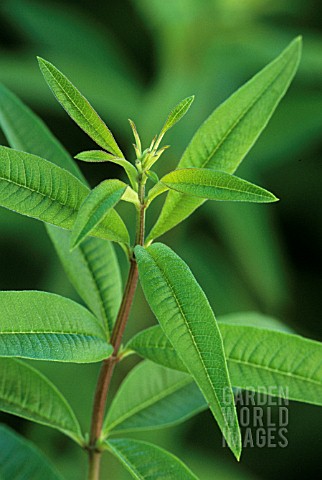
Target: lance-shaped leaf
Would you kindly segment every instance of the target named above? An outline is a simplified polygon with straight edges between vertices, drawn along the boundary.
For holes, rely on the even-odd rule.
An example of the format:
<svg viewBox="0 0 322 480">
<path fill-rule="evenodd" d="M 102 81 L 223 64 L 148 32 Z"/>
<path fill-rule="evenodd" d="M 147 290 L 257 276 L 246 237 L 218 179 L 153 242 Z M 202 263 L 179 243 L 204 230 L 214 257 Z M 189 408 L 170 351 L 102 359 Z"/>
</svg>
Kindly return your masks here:
<svg viewBox="0 0 322 480">
<path fill-rule="evenodd" d="M 120 305 L 123 292 L 119 265 L 112 243 L 92 237 L 86 240 L 72 252 L 70 252 L 70 232 L 47 224 L 45 226 L 68 276 L 79 294 L 105 327 L 106 332 L 109 338 Z M 86 184 L 86 181 L 76 164 L 40 119 L 15 96 L 0 84 L 0 124 L 11 146 L 20 150 L 24 150 L 45 158 L 61 167 L 66 169 Z"/>
<path fill-rule="evenodd" d="M 209 168 L 232 174 L 256 141 L 267 124 L 278 104 L 286 92 L 293 78 L 298 66 L 301 52 L 301 39 L 297 38 L 272 62 L 256 75 L 215 110 L 197 131 L 184 153 L 177 167 L 182 168 L 194 167 L 199 168 Z M 176 192 L 169 192 L 160 216 L 148 236 L 148 241 L 161 235 L 181 222 L 203 203 L 203 200 L 193 199 Z"/>
<path fill-rule="evenodd" d="M 318 405 L 322 405 L 322 343 L 296 335 L 272 330 L 273 325 L 264 329 L 251 326 L 242 326 L 231 324 L 219 323 L 220 330 L 223 338 L 228 368 L 232 385 L 236 387 L 253 390 L 267 388 L 270 395 L 282 396 L 294 400 Z M 156 326 L 140 333 L 127 345 L 142 356 L 165 366 L 182 371 L 187 371 L 186 367 L 160 327 Z"/>
<path fill-rule="evenodd" d="M 0 392 L 0 410 L 4 411 L 59 430 L 72 438 L 78 443 L 82 444 L 82 436 L 79 424 L 71 408 L 65 399 L 53 384 L 43 375 L 35 369 L 20 360 L 9 358 L 0 358 L 1 377 Z"/>
<path fill-rule="evenodd" d="M 127 187 L 128 186 L 119 180 L 105 180 L 90 192 L 81 205 L 72 229 L 71 242 L 71 247 L 74 248 L 80 244 L 88 235 L 90 235 L 106 216 L 106 215 L 120 200 Z"/>
<path fill-rule="evenodd" d="M 56 67 L 49 62 L 43 59 L 38 57 L 39 66 L 48 85 L 59 102 L 70 116 L 77 124 L 81 128 L 100 146 L 119 157 L 124 157 L 114 138 L 111 132 L 94 109 L 81 93 L 76 88 Z"/>
<path fill-rule="evenodd" d="M 5 147 L 0 147 L 0 205 L 17 212 L 65 229 L 72 229 L 80 206 L 89 193 L 89 189 L 70 173 L 48 161 L 32 154 L 21 152 Z M 115 211 L 111 210 L 103 222 L 99 224 L 92 234 L 106 239 L 128 244 L 129 239 L 127 230 L 122 220 Z"/>
<path fill-rule="evenodd" d="M 1 480 L 58 480 L 63 480 L 63 478 L 49 461 L 33 444 L 22 437 L 6 426 L 0 424 L 0 476 Z"/>
<path fill-rule="evenodd" d="M 158 479 L 171 480 L 175 479 L 186 480 L 197 480 L 197 477 L 177 457 L 163 449 L 147 442 L 124 438 L 126 439 L 114 439 L 105 442 L 104 447 L 114 455 L 123 465 L 136 480 L 154 480 Z"/>
<path fill-rule="evenodd" d="M 171 128 L 178 122 L 179 122 L 189 109 L 191 105 L 194 100 L 194 96 L 190 96 L 181 101 L 180 103 L 176 105 L 170 113 L 161 131 L 162 136 Z"/>
<path fill-rule="evenodd" d="M 92 150 L 90 151 L 85 151 L 80 153 L 75 156 L 75 159 L 87 162 L 111 162 L 118 165 L 122 166 L 131 182 L 132 187 L 135 189 L 137 186 L 137 177 L 138 173 L 135 167 L 129 162 L 123 158 L 119 158 L 114 155 L 108 153 L 104 151 L 98 150 Z"/>
<path fill-rule="evenodd" d="M 250 326 L 255 327 L 263 329 L 275 330 L 290 333 L 295 333 L 293 329 L 278 319 L 258 312 L 250 311 L 245 312 L 236 312 L 228 314 L 223 315 L 218 318 L 219 327 L 221 328 L 221 324 L 235 325 L 240 326 Z"/>
<path fill-rule="evenodd" d="M 208 407 L 200 391 L 195 384 L 191 376 L 180 372 L 163 367 L 145 360 L 132 370 L 125 379 L 114 398 L 104 423 L 103 436 L 107 436 L 111 432 L 123 432 L 146 430 L 166 427 L 184 421 Z"/>
<path fill-rule="evenodd" d="M 146 249 L 137 245 L 135 253 L 138 264 L 140 278 L 146 298 L 169 340 L 202 392 L 227 441 L 235 456 L 239 458 L 241 451 L 240 434 L 231 386 L 228 373 L 222 341 L 218 326 L 213 312 L 203 291 L 192 274 L 189 268 L 170 248 L 160 244 L 154 244 Z"/>
<path fill-rule="evenodd" d="M 188 372 L 187 368 L 177 353 L 159 324 L 155 326 L 151 327 L 144 330 L 135 335 L 127 344 L 127 350 L 133 351 L 142 357 L 150 360 L 160 365 L 183 372 Z"/>
<path fill-rule="evenodd" d="M 103 326 L 106 332 L 107 338 L 110 338 L 114 323 L 118 312 L 122 297 L 122 280 L 117 258 L 112 243 L 91 237 L 86 239 L 70 253 L 70 239 L 71 235 L 69 231 L 50 226 L 49 234 L 58 254 L 62 264 L 72 283 L 81 297 L 99 320 Z"/>
<path fill-rule="evenodd" d="M 149 190 L 147 198 L 147 206 L 151 205 L 150 204 L 156 197 L 165 192 L 170 188 L 167 186 L 159 181 L 158 183 L 157 183 Z"/>
<path fill-rule="evenodd" d="M 223 172 L 199 168 L 188 168 L 173 171 L 164 176 L 160 181 L 171 189 L 175 190 L 182 193 L 211 200 L 234 201 L 240 201 L 261 203 L 274 202 L 278 199 L 271 193 L 264 189 L 237 177 Z"/>
<path fill-rule="evenodd" d="M 94 316 L 85 308 L 73 301 L 55 294 L 33 291 L 2 291 L 0 295 L 0 357 L 19 357 L 43 360 L 80 363 L 97 362 L 110 356 L 113 349 L 111 345 L 107 344 L 103 329 Z"/>
</svg>

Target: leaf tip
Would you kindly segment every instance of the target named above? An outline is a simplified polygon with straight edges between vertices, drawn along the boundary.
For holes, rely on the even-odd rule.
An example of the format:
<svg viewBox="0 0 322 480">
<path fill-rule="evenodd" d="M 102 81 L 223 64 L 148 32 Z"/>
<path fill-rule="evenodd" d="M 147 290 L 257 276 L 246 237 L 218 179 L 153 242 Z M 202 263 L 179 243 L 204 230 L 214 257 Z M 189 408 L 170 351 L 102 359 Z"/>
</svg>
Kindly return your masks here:
<svg viewBox="0 0 322 480">
<path fill-rule="evenodd" d="M 78 245 L 77 245 L 73 243 L 74 244 L 70 244 L 69 251 L 69 253 L 73 253 L 75 249 L 76 249 Z"/>
<path fill-rule="evenodd" d="M 71 253 L 78 247 L 81 242 L 81 240 L 78 235 L 77 238 L 74 234 L 73 236 L 73 232 L 72 232 L 70 240 L 69 252 Z"/>
<path fill-rule="evenodd" d="M 273 203 L 279 201 L 280 199 L 273 194 L 274 193 L 269 192 L 269 196 L 266 198 L 268 198 L 267 201 L 271 203 Z"/>
<path fill-rule="evenodd" d="M 41 66 L 46 64 L 47 63 L 48 63 L 45 59 L 39 56 L 36 56 L 39 66 L 41 67 Z"/>
<path fill-rule="evenodd" d="M 293 41 L 294 44 L 298 44 L 300 47 L 303 43 L 303 37 L 302 35 L 298 35 Z"/>
<path fill-rule="evenodd" d="M 300 36 L 295 37 L 288 47 L 289 51 L 294 51 L 294 53 L 298 59 L 300 58 L 302 50 L 303 40 L 302 35 L 298 35 Z"/>
<path fill-rule="evenodd" d="M 241 454 L 242 452 L 241 447 L 238 451 L 234 452 L 235 457 L 238 462 L 240 462 L 241 458 Z"/>
</svg>

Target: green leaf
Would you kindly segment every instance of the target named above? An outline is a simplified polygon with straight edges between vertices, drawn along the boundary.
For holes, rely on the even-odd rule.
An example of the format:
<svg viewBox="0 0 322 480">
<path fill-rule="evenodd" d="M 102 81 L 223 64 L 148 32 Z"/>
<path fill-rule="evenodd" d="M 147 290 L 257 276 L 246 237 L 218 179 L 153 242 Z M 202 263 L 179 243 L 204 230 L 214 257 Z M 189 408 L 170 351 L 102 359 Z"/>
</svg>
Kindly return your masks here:
<svg viewBox="0 0 322 480">
<path fill-rule="evenodd" d="M 111 432 L 123 432 L 146 430 L 167 427 L 184 421 L 208 407 L 202 395 L 190 376 L 177 371 L 168 369 L 148 361 L 144 361 L 134 368 L 126 377 L 113 400 L 104 423 L 103 436 L 105 437 Z"/>
<path fill-rule="evenodd" d="M 156 326 L 151 327 L 144 330 L 135 335 L 128 343 L 126 347 L 127 350 L 132 350 L 142 357 L 150 360 L 162 366 L 183 372 L 188 372 L 187 368 L 177 353 L 160 326 L 156 324 Z"/>
<path fill-rule="evenodd" d="M 139 196 L 138 198 L 138 193 L 134 190 L 128 185 L 127 185 L 125 190 L 121 198 L 122 201 L 128 202 L 133 204 L 137 207 L 141 206 L 140 205 Z"/>
<path fill-rule="evenodd" d="M 85 151 L 80 153 L 75 156 L 75 159 L 87 162 L 111 162 L 118 165 L 122 166 L 127 174 L 133 188 L 137 188 L 137 177 L 138 173 L 135 167 L 129 162 L 123 158 L 119 158 L 115 156 L 104 151 L 96 150 L 91 150 L 89 151 Z"/>
<path fill-rule="evenodd" d="M 142 155 L 142 149 L 141 140 L 137 130 L 137 128 L 134 122 L 130 119 L 128 119 L 133 135 L 134 136 L 135 144 L 133 144 L 134 149 L 136 153 L 137 158 L 140 158 Z"/>
<path fill-rule="evenodd" d="M 62 168 L 66 169 L 84 183 L 87 183 L 78 167 L 66 151 L 58 141 L 51 133 L 41 119 L 37 116 L 12 93 L 0 83 L 0 125 L 6 136 L 10 145 L 15 149 L 28 152 L 48 160 Z"/>
<path fill-rule="evenodd" d="M 178 168 L 209 168 L 227 173 L 233 174 L 240 163 L 251 148 L 267 124 L 278 104 L 286 92 L 294 76 L 298 66 L 301 52 L 301 38 L 296 38 L 277 58 L 256 75 L 213 112 L 197 131 L 184 153 L 179 163 Z M 148 236 L 148 241 L 161 235 L 181 222 L 203 203 L 203 200 L 193 199 L 176 192 L 169 192 L 160 216 Z"/>
<path fill-rule="evenodd" d="M 280 389 L 281 396 L 294 400 L 322 405 L 322 343 L 304 338 L 300 336 L 271 330 L 266 330 L 248 326 L 243 327 L 223 324 L 220 328 L 223 336 L 230 374 L 233 385 L 237 387 L 254 389 L 261 385 L 269 387 L 275 386 Z"/>
<path fill-rule="evenodd" d="M 70 253 L 70 232 L 56 227 L 50 227 L 49 234 L 58 254 L 62 264 L 72 283 L 81 297 L 99 320 L 104 328 L 109 339 L 114 325 L 121 302 L 123 289 L 121 274 L 116 254 L 112 244 L 108 242 L 94 238 L 87 238 Z"/>
<path fill-rule="evenodd" d="M 181 169 L 170 172 L 161 179 L 161 183 L 165 184 L 169 188 L 185 194 L 199 197 L 211 200 L 234 201 L 241 201 L 261 203 L 273 202 L 278 199 L 271 193 L 264 189 L 237 177 L 223 172 L 208 169 L 194 168 L 188 168 L 186 169 Z"/>
<path fill-rule="evenodd" d="M 240 434 L 222 341 L 215 317 L 206 297 L 187 265 L 167 246 L 160 244 L 154 244 L 146 249 L 137 245 L 135 253 L 138 264 L 140 278 L 146 298 L 164 331 L 176 351 L 201 390 L 229 445 L 236 457 L 240 458 L 241 444 Z"/>
<path fill-rule="evenodd" d="M 107 344 L 103 329 L 93 315 L 86 309 L 72 300 L 50 293 L 31 291 L 2 291 L 0 295 L 0 357 L 19 357 L 44 360 L 79 363 L 88 363 L 97 362 L 110 356 L 113 350 L 112 346 Z"/>
<path fill-rule="evenodd" d="M 85 98 L 66 77 L 55 67 L 50 62 L 38 57 L 39 66 L 48 85 L 58 101 L 70 116 L 98 145 L 119 157 L 124 157 L 114 138 L 111 132 L 93 108 Z"/>
<path fill-rule="evenodd" d="M 191 105 L 194 100 L 194 96 L 191 96 L 186 98 L 179 103 L 174 108 L 170 113 L 161 131 L 161 135 L 163 135 L 178 122 L 179 122 L 189 109 Z"/>
<path fill-rule="evenodd" d="M 147 198 L 147 206 L 151 205 L 150 204 L 156 197 L 165 192 L 168 190 L 168 187 L 164 184 L 159 181 L 158 183 L 157 183 L 149 190 Z"/>
<path fill-rule="evenodd" d="M 322 343 L 293 334 L 272 330 L 272 327 L 264 329 L 252 326 L 243 326 L 220 323 L 220 329 L 223 339 L 229 372 L 232 385 L 240 388 L 257 390 L 266 387 L 271 390 L 271 395 L 282 396 L 289 399 L 318 405 L 322 405 Z M 182 371 L 188 371 L 160 327 L 156 326 L 140 333 L 129 342 L 128 346 L 142 356 L 165 366 Z"/>
<path fill-rule="evenodd" d="M 108 337 L 113 327 L 121 301 L 123 290 L 120 269 L 112 243 L 95 238 L 88 238 L 72 252 L 70 252 L 70 232 L 50 225 L 45 224 L 47 231 L 54 245 L 67 274 L 78 293 L 104 326 Z M 20 150 L 24 150 L 47 159 L 61 167 L 66 169 L 82 181 L 86 183 L 85 179 L 75 163 L 66 151 L 48 129 L 43 122 L 14 95 L 0 84 L 0 124 L 11 146 Z"/>
<path fill-rule="evenodd" d="M 295 333 L 292 329 L 281 321 L 273 317 L 266 315 L 262 314 L 258 312 L 246 311 L 248 312 L 236 312 L 228 314 L 223 315 L 218 318 L 219 327 L 221 328 L 221 324 L 258 327 L 256 328 L 274 330 L 290 333 Z"/>
<path fill-rule="evenodd" d="M 152 170 L 147 170 L 146 173 L 148 178 L 155 184 L 157 184 L 159 182 L 159 178 L 157 174 Z"/>
<path fill-rule="evenodd" d="M 8 358 L 0 358 L 1 377 L 0 392 L 0 410 L 4 411 L 59 430 L 73 439 L 79 444 L 83 444 L 82 434 L 77 420 L 70 406 L 65 399 L 53 384 L 43 375 L 35 369 L 20 360 Z"/>
<path fill-rule="evenodd" d="M 149 443 L 130 439 L 114 439 L 105 442 L 105 448 L 111 452 L 123 465 L 136 480 L 155 480 L 159 479 L 166 480 L 197 480 L 197 478 L 179 459 L 165 450 Z"/>
<path fill-rule="evenodd" d="M 0 424 L 0 480 L 64 480 L 49 461 L 33 444 L 22 437 L 6 426 Z"/>
<path fill-rule="evenodd" d="M 80 244 L 86 237 L 90 235 L 106 216 L 110 211 L 120 200 L 127 187 L 127 185 L 119 180 L 106 180 L 102 182 L 90 192 L 81 205 L 77 216 L 73 226 L 71 238 L 71 247 L 74 248 Z"/>
<path fill-rule="evenodd" d="M 89 192 L 88 188 L 79 180 L 67 171 L 46 160 L 32 154 L 21 152 L 5 147 L 0 146 L 0 205 L 11 210 L 66 229 L 71 229 L 75 221 L 79 208 Z M 106 239 L 124 243 L 130 242 L 124 223 L 115 211 L 111 211 L 101 224 L 93 231 L 93 235 Z"/>
</svg>

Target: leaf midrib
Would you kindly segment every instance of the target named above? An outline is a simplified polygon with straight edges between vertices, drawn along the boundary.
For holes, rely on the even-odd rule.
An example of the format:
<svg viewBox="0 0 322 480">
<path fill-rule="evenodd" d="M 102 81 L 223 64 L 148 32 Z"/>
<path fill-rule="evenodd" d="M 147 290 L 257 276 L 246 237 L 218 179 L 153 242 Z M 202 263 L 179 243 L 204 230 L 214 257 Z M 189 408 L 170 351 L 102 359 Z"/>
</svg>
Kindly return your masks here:
<svg viewBox="0 0 322 480">
<path fill-rule="evenodd" d="M 274 77 L 275 78 L 264 87 L 258 95 L 248 107 L 245 108 L 237 118 L 230 128 L 227 131 L 220 141 L 214 148 L 202 164 L 201 167 L 202 168 L 209 163 L 211 159 L 217 152 L 232 132 L 240 122 L 248 113 L 253 107 L 263 96 L 266 92 L 279 78 L 282 75 L 289 64 L 293 58 L 290 58 L 283 67 L 279 74 Z M 268 120 L 264 123 L 267 124 Z"/>
<path fill-rule="evenodd" d="M 144 480 L 143 478 L 140 474 L 136 467 L 123 452 L 116 448 L 109 442 L 108 444 L 109 448 L 113 451 L 116 456 L 123 460 L 124 464 L 128 466 L 128 470 L 130 471 L 132 475 L 134 474 L 136 479 L 139 480 Z"/>
<path fill-rule="evenodd" d="M 83 259 L 87 266 L 93 280 L 93 285 L 96 292 L 98 296 L 98 301 L 100 306 L 100 310 L 107 330 L 108 338 L 110 335 L 110 328 L 109 321 L 103 300 L 102 292 L 96 279 L 96 275 L 94 273 L 94 269 L 93 269 L 91 264 L 87 259 L 87 253 L 86 255 L 85 250 L 83 247 L 83 243 L 81 243 L 78 247 Z"/>
<path fill-rule="evenodd" d="M 18 331 L 14 332 L 4 331 L 0 331 L 0 337 L 1 339 L 1 335 L 21 335 L 19 334 L 26 335 L 38 335 L 42 334 L 47 335 L 61 335 L 80 336 L 94 338 L 96 338 L 100 340 L 105 341 L 105 338 L 101 337 L 96 334 L 94 334 L 83 332 L 70 332 L 62 331 L 64 332 L 54 331 L 50 331 L 44 330 L 46 331 Z"/>
<path fill-rule="evenodd" d="M 63 204 L 60 200 L 49 195 L 43 193 L 37 190 L 33 189 L 29 186 L 25 184 L 20 184 L 13 180 L 2 176 L 0 176 L 0 181 L 2 180 L 9 183 L 10 184 L 16 185 L 17 187 L 22 188 L 31 192 L 34 194 L 36 194 L 48 199 L 59 204 L 61 206 L 68 209 L 73 211 L 74 212 L 78 212 L 78 209 L 75 208 L 68 204 Z"/>
<path fill-rule="evenodd" d="M 66 408 L 65 412 L 70 416 L 70 420 L 73 422 L 76 429 L 75 431 L 53 422 L 48 422 L 52 425 L 56 425 L 60 428 L 62 428 L 66 431 L 70 432 L 74 437 L 77 433 L 81 436 L 81 433 L 77 419 L 69 404 L 60 392 L 55 385 L 50 384 L 46 377 L 45 377 L 32 367 L 28 366 L 22 362 L 14 358 L 14 363 L 19 365 L 23 365 L 23 368 L 25 368 L 32 372 L 36 374 L 37 379 L 41 378 L 45 385 L 55 393 L 63 406 Z M 40 413 L 36 412 L 29 408 L 24 406 L 23 409 L 31 414 L 36 413 L 40 419 L 51 420 L 45 416 Z M 10 405 L 19 407 L 19 404 L 14 403 L 9 397 L 4 397 L 0 396 L 0 403 L 3 398 L 6 403 L 10 406 Z M 3 407 L 0 408 L 3 409 Z"/>
<path fill-rule="evenodd" d="M 271 197 L 267 196 L 266 196 L 262 194 L 251 192 L 253 191 L 242 190 L 226 187 L 228 186 L 224 186 L 201 184 L 197 184 L 186 182 L 167 182 L 164 184 L 169 185 L 169 183 L 174 190 L 175 190 L 175 186 L 174 188 L 173 185 L 182 185 L 190 187 L 192 186 L 201 187 L 212 188 L 220 190 L 228 190 L 229 192 L 245 194 L 252 196 L 266 199 Z M 204 198 L 204 197 L 197 195 L 193 195 L 199 198 Z M 176 190 L 180 193 L 184 193 L 179 190 Z"/>
<path fill-rule="evenodd" d="M 113 147 L 111 147 L 99 131 L 94 125 L 90 123 L 88 119 L 83 112 L 74 101 L 67 92 L 64 87 L 62 83 L 57 81 L 55 77 L 51 71 L 45 63 L 43 63 L 45 67 L 56 84 L 56 81 L 64 93 L 78 111 L 85 119 L 88 125 L 93 128 L 96 133 L 100 138 L 102 142 L 112 149 L 113 153 L 117 154 L 116 153 Z M 105 123 L 83 95 L 78 91 L 78 93 L 87 105 L 92 111 L 103 127 L 107 129 L 108 136 L 112 136 L 112 135 Z M 62 105 L 68 114 L 71 116 L 65 107 Z"/>
<path fill-rule="evenodd" d="M 94 214 L 98 212 L 98 210 L 104 207 L 104 203 L 107 203 L 119 193 L 120 190 L 125 191 L 125 188 L 123 187 L 111 193 L 106 197 L 102 198 L 96 205 L 92 206 L 92 210 L 90 213 L 89 218 L 84 225 L 81 230 L 77 235 L 76 242 L 78 242 L 80 238 L 84 239 L 85 237 L 90 235 L 95 228 L 99 225 L 104 218 L 114 207 L 117 202 L 112 202 L 112 206 L 106 209 L 100 217 L 98 221 L 94 218 Z M 122 195 L 118 195 L 119 200 Z"/>
<path fill-rule="evenodd" d="M 249 366 L 255 368 L 259 370 L 265 370 L 279 375 L 283 375 L 294 378 L 294 379 L 314 384 L 318 386 L 322 386 L 322 383 L 309 377 L 305 377 L 301 375 L 292 373 L 293 372 L 287 372 L 282 370 L 278 370 L 268 366 L 263 366 L 259 364 L 248 362 L 244 360 L 241 360 L 227 356 L 227 360 L 230 362 L 236 363 Z"/>
<path fill-rule="evenodd" d="M 201 362 L 205 373 L 208 380 L 212 388 L 213 393 L 219 407 L 219 413 L 223 419 L 230 432 L 231 428 L 230 425 L 220 407 L 220 403 L 218 399 L 217 394 L 212 381 L 210 377 L 202 356 L 196 343 L 189 324 L 183 311 L 180 303 L 174 290 L 172 286 L 169 282 L 164 272 L 162 271 L 154 257 L 151 255 L 155 262 L 161 274 L 169 288 L 172 292 L 180 313 L 181 313 L 187 328 L 194 347 Z M 184 364 L 186 363 L 182 360 Z"/>
<path fill-rule="evenodd" d="M 241 360 L 237 358 L 233 358 L 227 353 L 226 358 L 228 362 L 233 362 L 239 364 L 243 364 L 255 368 L 259 370 L 266 370 L 279 375 L 283 375 L 291 377 L 299 380 L 303 380 L 309 383 L 315 384 L 321 387 L 322 383 L 309 377 L 305 377 L 291 372 L 287 372 L 282 370 L 278 370 L 267 366 L 263 366 L 259 364 L 245 361 L 246 360 Z M 144 348 L 159 350 L 163 350 L 167 351 L 170 350 L 173 354 L 177 355 L 175 349 L 169 343 L 169 346 L 160 346 L 157 344 L 151 344 Z M 238 385 L 233 385 L 236 386 Z"/>
<path fill-rule="evenodd" d="M 35 416 L 40 420 L 44 422 L 48 425 L 55 425 L 56 427 L 57 428 L 62 429 L 67 432 L 68 432 L 75 437 L 76 436 L 76 432 L 70 429 L 70 427 L 65 426 L 61 424 L 55 422 L 51 420 L 51 418 L 45 416 L 36 411 L 24 406 L 23 409 L 20 404 L 16 403 L 15 403 L 8 398 L 7 398 L 0 396 L 0 405 L 3 400 L 7 405 L 8 407 L 2 405 L 1 410 L 5 411 L 7 410 L 8 414 L 12 412 L 7 409 L 12 406 L 13 408 L 17 408 L 21 414 L 21 416 L 25 416 L 22 414 L 25 412 L 31 416 Z"/>
</svg>

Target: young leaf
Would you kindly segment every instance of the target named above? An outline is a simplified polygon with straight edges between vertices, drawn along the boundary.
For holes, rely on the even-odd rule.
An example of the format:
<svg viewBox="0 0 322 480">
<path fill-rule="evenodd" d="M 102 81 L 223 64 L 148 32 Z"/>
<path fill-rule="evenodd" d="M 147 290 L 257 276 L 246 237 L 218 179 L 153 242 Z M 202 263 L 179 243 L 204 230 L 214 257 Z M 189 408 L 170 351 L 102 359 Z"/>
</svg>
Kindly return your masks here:
<svg viewBox="0 0 322 480">
<path fill-rule="evenodd" d="M 47 224 L 45 226 L 68 276 L 80 296 L 99 319 L 104 327 L 109 338 L 120 305 L 123 292 L 120 270 L 113 246 L 110 242 L 91 237 L 85 240 L 81 246 L 70 252 L 70 232 Z M 12 147 L 21 150 L 43 157 L 57 165 L 68 170 L 81 181 L 86 184 L 86 181 L 76 164 L 40 119 L 15 96 L 0 83 L 0 125 Z"/>
<path fill-rule="evenodd" d="M 179 122 L 189 109 L 191 105 L 194 100 L 194 96 L 191 96 L 186 98 L 179 103 L 174 108 L 170 113 L 161 131 L 162 136 L 171 128 L 178 122 Z"/>
<path fill-rule="evenodd" d="M 142 153 L 142 149 L 141 140 L 136 127 L 135 122 L 130 119 L 128 119 L 134 137 L 135 143 L 133 146 L 137 155 L 138 158 L 141 157 Z"/>
<path fill-rule="evenodd" d="M 112 354 L 113 348 L 106 341 L 103 328 L 99 324 L 96 318 L 86 309 L 72 300 L 50 293 L 31 291 L 2 291 L 0 295 L 0 357 L 20 357 L 41 360 L 80 363 L 88 363 L 97 362 L 106 358 Z"/>
<path fill-rule="evenodd" d="M 97 150 L 92 150 L 90 151 L 85 151 L 80 153 L 75 156 L 75 159 L 87 162 L 111 162 L 115 164 L 119 165 L 123 167 L 128 177 L 131 182 L 132 187 L 135 189 L 137 188 L 137 171 L 135 167 L 129 162 L 123 158 L 119 158 L 113 155 L 103 151 Z"/>
<path fill-rule="evenodd" d="M 53 465 L 50 464 L 48 459 L 30 442 L 23 438 L 6 426 L 0 424 L 0 476 L 1 480 L 63 480 L 62 476 L 56 470 Z"/>
<path fill-rule="evenodd" d="M 138 193 L 134 190 L 128 185 L 127 185 L 125 190 L 121 198 L 122 201 L 125 201 L 133 204 L 137 207 L 141 206 L 140 205 L 139 196 L 138 198 Z"/>
<path fill-rule="evenodd" d="M 277 58 L 256 75 L 213 112 L 197 131 L 184 153 L 179 163 L 178 168 L 210 168 L 215 170 L 233 174 L 242 160 L 251 148 L 265 127 L 290 84 L 298 67 L 301 51 L 301 38 L 296 38 Z M 147 241 L 154 239 L 172 228 L 189 216 L 197 208 L 202 204 L 203 200 L 193 199 L 176 192 L 169 192 L 160 216 L 148 236 Z"/>
<path fill-rule="evenodd" d="M 208 169 L 194 168 L 189 168 L 185 169 L 181 169 L 170 172 L 161 179 L 161 183 L 165 184 L 169 188 L 185 194 L 212 200 L 233 201 L 240 201 L 262 203 L 273 202 L 278 199 L 271 193 L 264 189 L 237 177 L 223 172 Z"/>
<path fill-rule="evenodd" d="M 72 229 L 71 244 L 72 249 L 79 245 L 86 237 L 90 235 L 93 231 L 101 222 L 106 215 L 120 200 L 127 187 L 128 186 L 119 180 L 105 180 L 90 192 L 81 205 Z"/>
<path fill-rule="evenodd" d="M 90 104 L 85 98 L 66 77 L 55 67 L 50 62 L 38 57 L 39 66 L 48 85 L 59 102 L 70 116 L 98 145 L 119 157 L 124 157 L 114 138 L 111 132 Z"/>
<path fill-rule="evenodd" d="M 148 361 L 144 361 L 132 370 L 125 379 L 114 398 L 104 423 L 103 432 L 103 438 L 112 432 L 125 432 L 162 428 L 182 422 L 208 407 L 202 395 L 190 376 L 177 371 L 168 369 Z"/>
<path fill-rule="evenodd" d="M 147 198 L 147 206 L 151 205 L 150 204 L 156 197 L 165 192 L 170 188 L 166 186 L 166 185 L 160 182 L 158 182 L 149 190 Z"/>
<path fill-rule="evenodd" d="M 289 399 L 318 405 L 322 405 L 322 343 L 304 338 L 300 336 L 270 329 L 247 326 L 219 323 L 220 330 L 222 334 L 231 382 L 233 386 L 248 389 L 277 387 L 271 391 L 272 395 L 282 395 Z M 142 356 L 162 365 L 182 371 L 188 371 L 160 327 L 156 326 L 141 332 L 129 342 L 128 346 Z"/>
<path fill-rule="evenodd" d="M 155 184 L 157 184 L 159 182 L 159 178 L 157 174 L 152 170 L 147 170 L 146 173 L 148 178 Z"/>
<path fill-rule="evenodd" d="M 112 453 L 123 465 L 136 480 L 154 480 L 158 479 L 171 480 L 175 479 L 186 480 L 197 480 L 197 477 L 176 457 L 165 450 L 149 443 L 131 439 L 114 439 L 105 442 L 104 447 Z"/>
<path fill-rule="evenodd" d="M 137 245 L 135 253 L 138 264 L 140 280 L 147 300 L 169 340 L 201 390 L 230 447 L 237 458 L 241 457 L 241 443 L 240 434 L 221 336 L 213 312 L 203 291 L 193 276 L 189 268 L 170 248 L 160 244 L 154 244 L 146 249 Z"/>
<path fill-rule="evenodd" d="M 20 360 L 8 358 L 0 358 L 1 377 L 0 392 L 0 410 L 4 411 L 59 430 L 73 439 L 78 443 L 82 444 L 82 436 L 79 424 L 71 408 L 65 399 L 57 389 L 48 379 L 35 369 Z"/>
<path fill-rule="evenodd" d="M 72 228 L 80 206 L 89 193 L 88 188 L 69 172 L 37 156 L 27 153 L 0 146 L 0 205 L 17 212 L 66 229 Z M 124 243 L 129 243 L 128 233 L 123 222 L 113 209 L 92 234 L 106 239 Z"/>
</svg>

